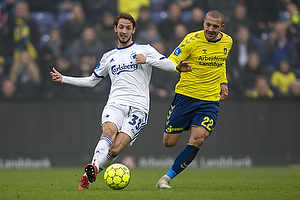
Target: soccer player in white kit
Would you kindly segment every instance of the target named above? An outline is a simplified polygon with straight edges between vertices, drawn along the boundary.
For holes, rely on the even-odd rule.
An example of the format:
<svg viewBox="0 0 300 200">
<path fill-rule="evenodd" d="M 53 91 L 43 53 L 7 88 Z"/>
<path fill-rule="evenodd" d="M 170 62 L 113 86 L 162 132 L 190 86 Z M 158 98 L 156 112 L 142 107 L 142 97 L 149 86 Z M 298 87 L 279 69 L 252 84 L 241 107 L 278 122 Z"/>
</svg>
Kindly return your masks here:
<svg viewBox="0 0 300 200">
<path fill-rule="evenodd" d="M 98 143 L 95 148 L 94 154 L 91 164 L 86 165 L 84 169 L 85 173 L 82 177 L 78 189 L 89 189 L 89 182 L 94 182 L 98 173 L 110 165 L 125 146 L 131 146 L 137 137 L 142 128 L 147 124 L 150 100 L 149 91 L 149 87 L 152 71 L 152 66 L 168 71 L 175 72 L 181 72 L 192 71 L 191 66 L 187 61 L 182 61 L 176 66 L 168 59 L 163 55 L 157 52 L 152 46 L 138 44 L 133 42 L 132 37 L 135 31 L 136 23 L 134 19 L 130 14 L 125 13 L 121 13 L 114 19 L 114 30 L 118 39 L 118 46 L 112 50 L 105 53 L 92 74 L 88 77 L 73 77 L 61 75 L 55 68 L 50 72 L 53 81 L 84 87 L 93 87 L 97 84 L 108 74 L 111 80 L 111 87 L 109 97 L 102 113 L 102 134 Z"/>
</svg>

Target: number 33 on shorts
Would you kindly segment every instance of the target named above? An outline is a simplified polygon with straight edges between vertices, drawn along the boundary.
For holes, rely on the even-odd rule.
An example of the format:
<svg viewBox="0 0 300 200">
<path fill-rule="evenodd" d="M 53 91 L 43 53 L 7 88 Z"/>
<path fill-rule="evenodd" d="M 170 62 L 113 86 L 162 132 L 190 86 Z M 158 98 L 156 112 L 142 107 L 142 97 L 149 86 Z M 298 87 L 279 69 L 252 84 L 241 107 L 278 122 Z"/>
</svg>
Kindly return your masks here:
<svg viewBox="0 0 300 200">
<path fill-rule="evenodd" d="M 138 129 L 140 128 L 142 121 L 143 120 L 139 119 L 139 117 L 137 115 L 133 114 L 133 116 L 132 121 L 127 122 L 131 125 L 136 125 L 135 128 Z M 138 123 L 137 121 L 138 119 Z"/>
</svg>

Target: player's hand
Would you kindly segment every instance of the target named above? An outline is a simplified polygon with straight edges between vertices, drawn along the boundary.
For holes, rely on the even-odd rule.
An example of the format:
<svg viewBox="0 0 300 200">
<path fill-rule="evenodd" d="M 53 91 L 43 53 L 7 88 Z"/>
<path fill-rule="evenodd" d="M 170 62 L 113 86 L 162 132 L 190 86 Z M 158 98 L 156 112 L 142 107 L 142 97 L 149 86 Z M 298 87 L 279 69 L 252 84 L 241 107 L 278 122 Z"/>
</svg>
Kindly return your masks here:
<svg viewBox="0 0 300 200">
<path fill-rule="evenodd" d="M 181 72 L 188 72 L 192 71 L 192 67 L 188 61 L 181 60 L 177 66 L 176 67 L 177 70 Z"/>
<path fill-rule="evenodd" d="M 145 64 L 146 62 L 146 56 L 145 56 L 142 54 L 137 54 L 136 57 L 136 63 L 139 64 Z"/>
<path fill-rule="evenodd" d="M 221 84 L 221 95 L 220 100 L 223 100 L 227 98 L 228 94 L 228 86 L 225 84 Z"/>
<path fill-rule="evenodd" d="M 50 72 L 51 78 L 52 76 L 52 81 L 57 82 L 62 82 L 62 75 L 53 67 L 52 71 L 53 69 L 53 71 Z"/>
</svg>

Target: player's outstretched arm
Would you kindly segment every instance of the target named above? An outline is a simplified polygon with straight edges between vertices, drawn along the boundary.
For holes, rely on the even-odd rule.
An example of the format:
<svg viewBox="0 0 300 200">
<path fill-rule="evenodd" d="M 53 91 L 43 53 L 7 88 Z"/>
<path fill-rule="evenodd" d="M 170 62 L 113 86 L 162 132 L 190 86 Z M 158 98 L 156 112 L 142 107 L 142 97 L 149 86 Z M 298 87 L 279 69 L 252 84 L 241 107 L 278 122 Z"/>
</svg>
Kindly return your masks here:
<svg viewBox="0 0 300 200">
<path fill-rule="evenodd" d="M 83 87 L 93 87 L 101 81 L 104 76 L 98 77 L 97 78 L 93 72 L 91 75 L 92 76 L 84 77 L 77 77 L 65 76 L 61 75 L 53 66 L 52 72 L 51 70 L 50 74 L 52 78 L 52 81 L 57 82 L 73 85 Z"/>
<path fill-rule="evenodd" d="M 176 69 L 180 72 L 188 72 L 192 71 L 192 67 L 188 61 L 181 60 L 176 67 Z"/>
<path fill-rule="evenodd" d="M 167 71 L 174 70 L 174 65 L 171 60 L 167 59 L 158 60 L 150 59 L 148 61 L 149 65 L 150 64 L 157 67 Z M 187 61 L 181 60 L 176 67 L 176 69 L 180 72 L 188 72 L 192 71 L 192 66 Z M 143 64 L 147 62 L 147 57 L 142 54 L 137 54 L 136 56 L 136 60 L 137 64 Z M 167 67 L 168 66 L 170 67 Z"/>
<path fill-rule="evenodd" d="M 60 82 L 61 84 L 62 80 L 62 75 L 53 67 L 52 71 L 53 69 L 53 71 L 50 72 L 51 78 L 52 76 L 52 81 L 56 82 Z"/>
</svg>

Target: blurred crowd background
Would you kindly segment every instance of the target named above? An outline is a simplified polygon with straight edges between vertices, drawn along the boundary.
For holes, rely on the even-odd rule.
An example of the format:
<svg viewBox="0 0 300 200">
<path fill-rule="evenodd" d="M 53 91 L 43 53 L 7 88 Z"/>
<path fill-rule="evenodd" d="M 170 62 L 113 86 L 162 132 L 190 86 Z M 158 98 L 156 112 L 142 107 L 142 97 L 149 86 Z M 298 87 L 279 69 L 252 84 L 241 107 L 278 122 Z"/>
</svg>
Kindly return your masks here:
<svg viewBox="0 0 300 200">
<path fill-rule="evenodd" d="M 217 9 L 225 14 L 225 25 L 222 31 L 233 37 L 234 44 L 227 62 L 227 76 L 229 83 L 229 98 L 300 98 L 300 16 L 299 12 L 300 0 L 50 0 L 1 0 L 0 5 L 0 99 L 106 99 L 110 89 L 110 81 L 107 76 L 95 88 L 81 88 L 65 84 L 59 84 L 51 82 L 50 71 L 54 65 L 63 75 L 78 76 L 90 76 L 103 53 L 115 47 L 117 43 L 116 36 L 113 30 L 113 21 L 116 14 L 120 12 L 127 12 L 133 15 L 137 22 L 137 29 L 133 38 L 136 43 L 149 43 L 161 53 L 168 56 L 184 37 L 187 33 L 203 29 L 203 18 L 208 10 Z M 152 99 L 163 99 L 172 98 L 174 94 L 174 87 L 179 77 L 177 73 L 171 73 L 153 68 L 153 73 L 150 88 Z"/>
</svg>

